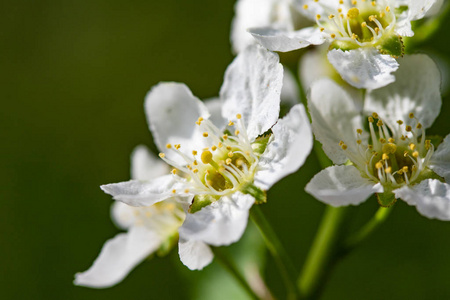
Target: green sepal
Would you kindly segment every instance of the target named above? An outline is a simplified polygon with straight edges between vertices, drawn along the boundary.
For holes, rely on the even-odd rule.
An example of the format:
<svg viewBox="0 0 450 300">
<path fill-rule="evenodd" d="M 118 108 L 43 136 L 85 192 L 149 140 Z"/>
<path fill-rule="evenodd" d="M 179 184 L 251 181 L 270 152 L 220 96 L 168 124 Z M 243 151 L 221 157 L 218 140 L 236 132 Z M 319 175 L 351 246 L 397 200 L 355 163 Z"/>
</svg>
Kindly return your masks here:
<svg viewBox="0 0 450 300">
<path fill-rule="evenodd" d="M 267 202 L 267 196 L 266 191 L 262 190 L 254 185 L 253 183 L 249 183 L 245 185 L 244 185 L 241 190 L 242 193 L 251 195 L 252 196 L 255 198 L 255 203 L 258 204 L 262 204 Z"/>
<path fill-rule="evenodd" d="M 391 34 L 391 35 L 382 39 L 378 44 L 377 49 L 383 54 L 391 55 L 392 57 L 396 58 L 404 55 L 404 45 L 401 36 L 395 34 Z"/>
<path fill-rule="evenodd" d="M 259 157 L 261 155 L 262 155 L 267 147 L 269 140 L 272 134 L 272 132 L 270 128 L 269 130 L 264 133 L 256 138 L 252 145 L 251 144 L 254 154 L 255 154 Z"/>
<path fill-rule="evenodd" d="M 442 182 L 445 182 L 445 179 L 437 174 L 432 170 L 428 168 L 424 169 L 426 170 L 423 170 L 414 182 L 415 183 L 419 183 L 424 180 L 429 179 L 434 179 L 438 180 Z"/>
<path fill-rule="evenodd" d="M 393 205 L 397 200 L 395 197 L 395 194 L 389 189 L 388 191 L 385 187 L 385 192 L 376 194 L 379 205 L 383 207 L 389 207 Z"/>
<path fill-rule="evenodd" d="M 194 213 L 201 210 L 202 208 L 207 206 L 216 201 L 219 198 L 211 195 L 196 195 L 193 199 L 188 211 L 190 213 Z"/>
<path fill-rule="evenodd" d="M 175 245 L 177 244 L 179 237 L 178 232 L 177 232 L 165 239 L 163 242 L 160 246 L 156 252 L 156 253 L 159 257 L 163 257 L 170 253 L 170 252 Z"/>
<path fill-rule="evenodd" d="M 334 40 L 330 45 L 329 50 L 337 49 L 338 50 L 346 51 L 353 50 L 359 48 L 359 46 L 353 42 L 345 41 Z"/>
</svg>

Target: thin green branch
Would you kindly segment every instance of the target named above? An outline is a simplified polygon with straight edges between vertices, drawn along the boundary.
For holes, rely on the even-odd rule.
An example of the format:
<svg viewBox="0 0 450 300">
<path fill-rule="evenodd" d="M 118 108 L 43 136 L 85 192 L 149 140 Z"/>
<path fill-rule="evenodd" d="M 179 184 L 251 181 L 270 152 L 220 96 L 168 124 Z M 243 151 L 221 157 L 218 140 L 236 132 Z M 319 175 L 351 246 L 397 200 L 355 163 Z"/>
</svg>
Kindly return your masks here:
<svg viewBox="0 0 450 300">
<path fill-rule="evenodd" d="M 258 206 L 254 206 L 251 210 L 250 216 L 252 220 L 256 225 L 261 233 L 265 241 L 267 247 L 271 254 L 274 258 L 278 268 L 283 278 L 286 288 L 288 292 L 288 299 L 297 299 L 297 290 L 294 281 L 291 279 L 296 277 L 297 272 L 294 267 L 292 262 L 279 239 L 267 220 L 261 210 Z"/>
</svg>

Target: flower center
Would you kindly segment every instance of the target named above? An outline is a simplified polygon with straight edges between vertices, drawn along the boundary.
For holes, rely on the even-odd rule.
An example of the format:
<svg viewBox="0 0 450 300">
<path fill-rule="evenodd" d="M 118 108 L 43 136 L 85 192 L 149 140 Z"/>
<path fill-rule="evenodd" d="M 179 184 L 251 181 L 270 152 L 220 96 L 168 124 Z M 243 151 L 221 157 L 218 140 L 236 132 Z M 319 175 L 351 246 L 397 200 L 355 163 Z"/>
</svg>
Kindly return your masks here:
<svg viewBox="0 0 450 300">
<path fill-rule="evenodd" d="M 391 188 L 396 188 L 405 184 L 413 184 L 420 178 L 419 176 L 428 170 L 429 161 L 434 151 L 434 147 L 431 143 L 431 141 L 426 139 L 425 130 L 412 112 L 409 116 L 411 120 L 411 125 L 406 125 L 403 120 L 398 120 L 397 123 L 398 128 L 389 128 L 382 120 L 377 113 L 373 113 L 368 119 L 369 123 L 370 138 L 371 144 L 364 144 L 361 137 L 364 133 L 362 129 L 357 129 L 356 151 L 351 151 L 348 146 L 342 140 L 339 144 L 349 158 L 365 176 L 376 182 L 380 182 L 383 186 L 387 186 Z"/>
<path fill-rule="evenodd" d="M 238 114 L 235 121 L 230 121 L 226 130 L 222 132 L 210 121 L 200 117 L 196 123 L 202 129 L 204 138 L 210 141 L 211 146 L 200 150 L 192 150 L 192 155 L 187 155 L 179 150 L 181 145 L 177 144 L 175 145 L 167 144 L 166 148 L 174 151 L 183 158 L 186 164 L 181 165 L 167 158 L 164 153 L 160 153 L 160 157 L 173 167 L 172 173 L 176 179 L 183 181 L 187 180 L 191 187 L 182 192 L 188 194 L 222 196 L 239 190 L 245 184 L 252 181 L 258 159 L 254 151 L 246 133 L 246 129 L 241 119 L 241 115 Z M 233 135 L 230 130 L 232 126 L 235 130 Z M 178 193 L 175 189 L 172 193 Z"/>
<path fill-rule="evenodd" d="M 396 15 L 388 4 L 388 0 L 373 1 L 359 0 L 353 0 L 350 2 L 342 0 L 335 0 L 339 3 L 336 10 L 332 9 L 318 0 L 312 0 L 322 7 L 327 16 L 317 14 L 315 18 L 316 22 L 323 34 L 332 39 L 338 48 L 351 49 L 356 47 L 373 46 L 377 44 L 387 36 L 391 34 L 396 22 Z M 308 11 L 308 5 L 304 4 L 303 8 Z"/>
</svg>

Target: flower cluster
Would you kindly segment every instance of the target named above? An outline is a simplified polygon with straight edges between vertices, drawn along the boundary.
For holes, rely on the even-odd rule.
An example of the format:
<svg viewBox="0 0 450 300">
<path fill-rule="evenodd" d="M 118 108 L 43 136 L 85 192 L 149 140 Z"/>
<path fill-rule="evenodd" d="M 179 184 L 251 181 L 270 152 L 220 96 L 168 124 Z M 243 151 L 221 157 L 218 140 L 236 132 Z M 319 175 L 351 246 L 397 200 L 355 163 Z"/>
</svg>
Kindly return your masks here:
<svg viewBox="0 0 450 300">
<path fill-rule="evenodd" d="M 145 146 L 137 146 L 131 157 L 132 180 L 100 186 L 102 190 L 113 197 L 112 217 L 117 226 L 126 231 L 107 241 L 93 265 L 85 272 L 76 274 L 75 284 L 97 288 L 108 287 L 118 283 L 139 263 L 153 253 L 164 255 L 177 245 L 181 262 L 192 270 L 201 270 L 214 259 L 214 247 L 225 246 L 237 242 L 245 231 L 252 206 L 270 202 L 266 192 L 282 178 L 297 171 L 304 163 L 312 148 L 314 135 L 333 164 L 316 174 L 304 189 L 319 200 L 331 206 L 358 205 L 375 193 L 379 206 L 390 207 L 400 198 L 426 217 L 450 221 L 450 135 L 444 138 L 427 135 L 426 130 L 431 127 L 441 110 L 440 71 L 434 61 L 424 54 L 405 55 L 404 38 L 413 36 L 412 22 L 432 15 L 437 9 L 434 0 L 239 0 L 236 5 L 236 16 L 233 21 L 231 39 L 236 57 L 226 70 L 219 97 L 205 101 L 198 100 L 184 83 L 162 82 L 150 89 L 145 100 L 145 114 L 159 154 L 154 156 Z M 303 54 L 297 78 L 281 65 L 279 55 L 271 51 L 284 52 L 321 44 L 327 45 Z M 291 106 L 287 114 L 280 118 L 280 106 L 282 99 Z M 300 105 L 302 90 L 308 91 L 304 100 L 308 107 Z M 328 67 L 325 55 L 335 70 Z M 336 70 L 341 78 L 332 75 Z"/>
</svg>

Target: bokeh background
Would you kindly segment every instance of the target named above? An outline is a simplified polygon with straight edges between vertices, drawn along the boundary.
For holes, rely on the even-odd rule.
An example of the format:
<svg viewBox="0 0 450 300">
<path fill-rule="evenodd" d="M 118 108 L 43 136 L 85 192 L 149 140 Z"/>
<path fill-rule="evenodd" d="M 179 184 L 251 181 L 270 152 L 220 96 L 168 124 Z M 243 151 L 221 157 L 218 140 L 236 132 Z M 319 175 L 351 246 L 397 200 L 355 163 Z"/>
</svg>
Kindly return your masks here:
<svg viewBox="0 0 450 300">
<path fill-rule="evenodd" d="M 0 6 L 0 81 L 1 87 L 0 134 L 0 290 L 3 299 L 222 299 L 224 288 L 232 287 L 234 283 L 216 262 L 201 272 L 188 271 L 179 261 L 176 248 L 167 257 L 150 259 L 141 264 L 118 286 L 103 291 L 72 286 L 73 275 L 88 268 L 96 257 L 105 240 L 119 232 L 109 219 L 111 198 L 99 189 L 100 184 L 129 180 L 129 154 L 137 144 L 153 145 L 143 112 L 143 99 L 150 87 L 160 81 L 183 81 L 202 99 L 218 95 L 225 69 L 232 59 L 229 37 L 234 1 L 197 0 L 193 1 L 167 0 L 163 1 L 131 0 L 48 1 L 6 0 Z M 337 265 L 323 295 L 323 299 L 450 299 L 450 223 L 428 220 L 402 202 L 398 202 L 386 223 L 358 248 Z M 269 193 L 269 202 L 261 207 L 284 243 L 297 268 L 301 267 L 325 206 L 304 193 L 303 187 L 320 168 L 313 153 L 300 171 L 280 182 Z M 448 19 L 431 43 L 424 45 L 423 50 L 438 53 L 445 62 L 450 57 L 449 34 L 450 25 Z M 355 229 L 377 209 L 374 200 L 352 210 L 350 230 Z M 441 115 L 429 132 L 444 135 L 449 132 L 450 104 L 445 96 Z M 284 288 L 270 256 L 265 271 L 271 290 L 282 294 Z M 231 253 L 260 253 L 261 249 L 250 244 L 232 246 Z M 233 299 L 245 298 L 244 294 L 237 291 Z"/>
</svg>

